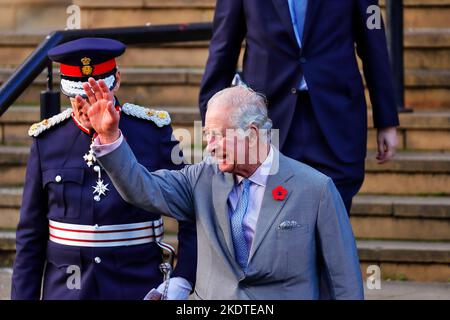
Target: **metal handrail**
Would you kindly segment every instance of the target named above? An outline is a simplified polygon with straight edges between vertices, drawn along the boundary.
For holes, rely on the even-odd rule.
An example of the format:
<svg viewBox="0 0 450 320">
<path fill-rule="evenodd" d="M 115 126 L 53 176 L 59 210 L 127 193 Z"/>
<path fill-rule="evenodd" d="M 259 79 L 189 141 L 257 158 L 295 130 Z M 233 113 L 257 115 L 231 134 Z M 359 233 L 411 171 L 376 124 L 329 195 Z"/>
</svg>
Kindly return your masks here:
<svg viewBox="0 0 450 320">
<path fill-rule="evenodd" d="M 56 31 L 48 35 L 44 41 L 36 48 L 20 66 L 0 88 L 0 116 L 4 113 L 36 78 L 46 68 L 51 64 L 46 53 L 54 47 L 62 43 L 84 37 L 101 37 L 115 39 L 120 41 L 128 45 L 138 45 L 198 41 L 205 41 L 210 39 L 212 35 L 212 23 L 194 23 L 192 24 L 179 24 L 113 28 L 84 29 L 60 31 Z M 48 88 L 51 89 L 52 78 L 49 74 L 48 81 Z M 51 66 L 48 71 L 51 72 Z"/>
</svg>

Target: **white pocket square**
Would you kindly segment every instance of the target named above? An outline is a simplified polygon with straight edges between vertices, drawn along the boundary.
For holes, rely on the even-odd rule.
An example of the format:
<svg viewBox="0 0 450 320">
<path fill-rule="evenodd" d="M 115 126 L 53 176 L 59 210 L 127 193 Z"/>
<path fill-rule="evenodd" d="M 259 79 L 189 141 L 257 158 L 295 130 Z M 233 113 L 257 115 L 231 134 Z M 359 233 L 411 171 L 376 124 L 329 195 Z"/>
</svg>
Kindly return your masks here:
<svg viewBox="0 0 450 320">
<path fill-rule="evenodd" d="M 289 221 L 284 221 L 279 224 L 278 229 L 281 230 L 291 230 L 295 228 L 297 228 L 301 226 L 297 221 L 291 220 Z"/>
</svg>

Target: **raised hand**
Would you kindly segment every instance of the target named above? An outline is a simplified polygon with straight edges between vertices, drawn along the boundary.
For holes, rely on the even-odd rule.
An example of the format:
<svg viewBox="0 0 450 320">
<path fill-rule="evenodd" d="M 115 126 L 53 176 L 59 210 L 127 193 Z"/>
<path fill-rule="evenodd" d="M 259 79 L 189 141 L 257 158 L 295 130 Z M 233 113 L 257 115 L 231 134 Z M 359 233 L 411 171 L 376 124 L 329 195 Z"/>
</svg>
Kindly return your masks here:
<svg viewBox="0 0 450 320">
<path fill-rule="evenodd" d="M 97 133 L 101 143 L 106 144 L 116 141 L 120 137 L 119 124 L 120 116 L 118 110 L 117 112 L 114 106 L 114 96 L 102 79 L 97 83 L 94 78 L 89 78 L 88 83 L 83 83 L 83 88 L 87 96 L 90 106 L 88 110 L 88 116 L 91 124 Z M 81 103 L 81 95 L 76 97 L 77 102 Z"/>
</svg>

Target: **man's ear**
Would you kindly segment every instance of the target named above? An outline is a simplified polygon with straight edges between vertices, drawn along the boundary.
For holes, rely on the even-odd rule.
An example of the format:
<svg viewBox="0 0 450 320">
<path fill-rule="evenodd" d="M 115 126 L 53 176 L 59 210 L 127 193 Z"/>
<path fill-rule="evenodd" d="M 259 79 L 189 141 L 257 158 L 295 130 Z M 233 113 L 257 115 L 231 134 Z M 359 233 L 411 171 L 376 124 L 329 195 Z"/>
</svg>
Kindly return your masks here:
<svg viewBox="0 0 450 320">
<path fill-rule="evenodd" d="M 114 95 L 116 94 L 120 87 L 121 74 L 119 70 L 118 70 L 115 75 L 116 79 L 116 84 L 112 91 L 113 91 Z"/>
<path fill-rule="evenodd" d="M 257 145 L 258 144 L 259 134 L 259 128 L 252 124 L 249 128 L 249 136 L 248 134 L 249 141 L 249 145 L 252 146 L 252 147 Z"/>
</svg>

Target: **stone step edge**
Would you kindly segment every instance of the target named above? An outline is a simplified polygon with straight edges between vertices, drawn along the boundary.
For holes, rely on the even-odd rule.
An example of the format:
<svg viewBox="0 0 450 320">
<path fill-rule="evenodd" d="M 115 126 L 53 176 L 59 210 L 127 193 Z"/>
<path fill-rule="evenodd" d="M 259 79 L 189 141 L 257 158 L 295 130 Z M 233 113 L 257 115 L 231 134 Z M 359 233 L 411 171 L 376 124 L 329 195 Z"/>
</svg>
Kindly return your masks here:
<svg viewBox="0 0 450 320">
<path fill-rule="evenodd" d="M 450 111 L 441 110 L 437 111 L 418 111 L 410 113 L 399 113 L 400 123 L 399 130 L 417 129 L 430 130 L 450 130 Z M 40 115 L 40 111 L 39 106 L 19 105 L 13 105 L 0 119 L 0 124 L 32 124 L 36 122 Z M 185 124 L 201 120 L 198 107 L 194 106 L 146 106 L 146 107 L 158 109 L 159 108 L 167 111 L 171 114 L 174 124 L 182 123 Z M 368 125 L 369 129 L 373 129 L 372 115 L 372 111 L 368 109 Z M 61 106 L 61 110 L 70 107 L 69 106 Z"/>
<path fill-rule="evenodd" d="M 361 261 L 381 262 L 395 262 L 418 263 L 433 263 L 446 264 L 450 263 L 450 243 L 440 242 L 435 243 L 431 242 L 381 241 L 360 240 L 356 240 L 359 256 Z M 4 251 L 15 252 L 15 232 L 7 231 L 0 231 L 0 252 Z M 177 243 L 177 238 L 175 235 L 165 236 L 165 241 L 171 243 Z"/>
<path fill-rule="evenodd" d="M 439 263 L 446 264 L 450 263 L 450 242 L 429 242 L 407 241 L 369 240 L 357 240 L 357 244 L 360 260 L 364 261 L 383 262 L 397 262 L 420 263 Z"/>
<path fill-rule="evenodd" d="M 115 6 L 119 10 L 124 8 L 171 8 L 171 6 L 178 8 L 196 8 L 198 5 L 201 8 L 207 8 L 214 9 L 215 5 L 215 0 L 206 0 L 189 1 L 189 2 L 177 0 L 167 1 L 141 1 L 137 0 Z M 436 7 L 450 7 L 450 0 L 429 1 L 425 2 L 416 0 L 405 0 L 403 5 L 407 8 Z M 76 0 L 74 3 L 79 5 L 86 10 L 93 9 L 103 9 L 111 6 L 110 4 L 100 0 Z M 380 6 L 385 8 L 385 0 L 380 0 Z"/>
<path fill-rule="evenodd" d="M 434 197 L 406 196 L 370 195 L 360 195 L 354 197 L 352 208 L 351 216 L 360 217 L 360 216 L 375 217 L 406 218 L 435 219 L 450 220 L 450 196 Z M 0 208 L 20 209 L 23 187 L 0 187 Z"/>
<path fill-rule="evenodd" d="M 14 105 L 9 108 L 7 112 L 0 117 L 0 125 L 12 125 L 16 124 L 27 125 L 31 125 L 39 120 L 40 114 L 40 106 L 18 105 Z M 201 121 L 198 107 L 174 106 L 167 107 L 156 105 L 141 105 L 147 108 L 165 110 L 171 115 L 172 123 L 176 125 L 181 123 L 193 125 L 192 121 Z M 70 107 L 67 105 L 61 105 L 61 111 L 62 111 Z M 450 118 L 450 111 L 449 113 L 449 120 Z"/>
<path fill-rule="evenodd" d="M 434 197 L 406 196 L 372 195 L 360 195 L 355 196 L 352 206 L 351 217 L 378 217 L 401 218 L 436 219 L 442 219 L 445 221 L 450 219 L 450 196 Z"/>
<path fill-rule="evenodd" d="M 408 28 L 404 30 L 404 43 L 405 49 L 422 48 L 450 48 L 450 28 Z M 41 32 L 28 32 L 4 31 L 0 31 L 0 46 L 4 47 L 8 46 L 15 47 L 37 47 L 46 37 L 49 33 Z M 206 40 L 202 41 L 191 41 L 175 43 L 164 43 L 152 45 L 134 45 L 129 47 L 146 47 L 175 48 L 179 47 L 186 48 L 207 48 L 209 45 L 209 41 Z M 243 48 L 246 46 L 243 43 Z"/>
<path fill-rule="evenodd" d="M 450 174 L 450 152 L 418 152 L 398 151 L 394 159 L 380 166 L 375 158 L 376 151 L 368 151 L 365 163 L 365 169 L 366 173 L 401 173 L 418 174 L 422 173 L 429 174 Z"/>
<path fill-rule="evenodd" d="M 199 86 L 205 69 L 196 67 L 181 67 L 177 68 L 167 67 L 147 67 L 141 68 L 131 67 L 121 69 L 122 75 L 122 85 L 126 86 L 139 85 L 182 85 Z M 450 69 L 446 70 L 436 69 L 405 69 L 405 85 L 406 89 L 425 89 L 436 88 L 443 89 L 450 88 Z M 8 80 L 15 70 L 14 68 L 0 68 L 0 85 Z M 47 83 L 47 72 L 43 71 L 34 81 L 32 84 L 37 85 L 43 85 Z M 53 74 L 54 78 L 53 85 L 58 86 L 59 82 L 59 73 L 58 68 L 55 68 Z"/>
<path fill-rule="evenodd" d="M 403 151 L 397 152 L 396 157 L 388 163 L 381 165 L 376 162 L 374 150 L 367 153 L 366 164 L 366 173 L 388 173 L 411 174 L 450 174 L 450 152 L 411 152 Z M 0 166 L 18 166 L 25 165 L 29 152 L 29 147 L 0 146 Z M 194 149 L 194 154 L 200 153 L 200 150 Z"/>
</svg>

